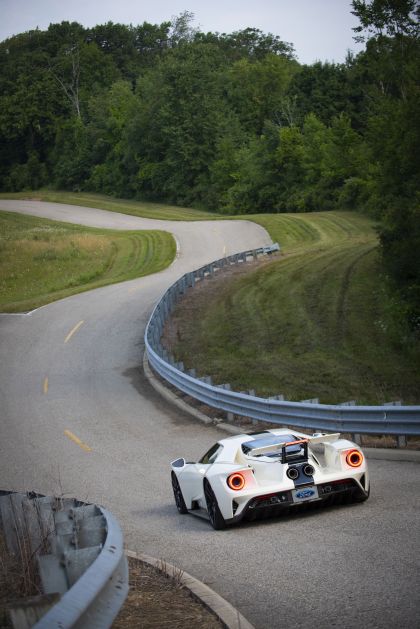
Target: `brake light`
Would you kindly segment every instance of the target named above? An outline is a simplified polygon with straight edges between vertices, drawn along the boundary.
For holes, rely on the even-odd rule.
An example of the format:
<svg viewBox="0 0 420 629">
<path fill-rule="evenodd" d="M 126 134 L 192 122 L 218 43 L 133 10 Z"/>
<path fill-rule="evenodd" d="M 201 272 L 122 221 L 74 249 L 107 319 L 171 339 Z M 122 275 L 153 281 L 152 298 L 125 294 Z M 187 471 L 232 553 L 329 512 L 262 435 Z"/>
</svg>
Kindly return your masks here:
<svg viewBox="0 0 420 629">
<path fill-rule="evenodd" d="M 354 468 L 359 467 L 362 465 L 363 461 L 363 454 L 358 450 L 352 450 L 347 453 L 346 458 L 346 462 L 349 466 Z"/>
<path fill-rule="evenodd" d="M 230 489 L 237 491 L 241 490 L 244 488 L 245 484 L 245 479 L 244 475 L 238 472 L 230 475 L 227 479 L 227 483 Z"/>
</svg>

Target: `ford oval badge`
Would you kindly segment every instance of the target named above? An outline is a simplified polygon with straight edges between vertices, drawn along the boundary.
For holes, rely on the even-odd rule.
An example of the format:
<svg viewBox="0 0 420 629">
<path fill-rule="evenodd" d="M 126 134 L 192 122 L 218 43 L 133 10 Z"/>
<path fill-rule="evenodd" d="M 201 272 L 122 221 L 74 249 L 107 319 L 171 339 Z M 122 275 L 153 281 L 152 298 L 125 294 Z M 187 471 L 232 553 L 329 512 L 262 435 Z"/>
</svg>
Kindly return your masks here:
<svg viewBox="0 0 420 629">
<path fill-rule="evenodd" d="M 312 489 L 308 488 L 306 489 L 301 490 L 297 492 L 296 493 L 296 497 L 301 499 L 304 498 L 309 498 L 315 495 L 315 491 Z"/>
</svg>

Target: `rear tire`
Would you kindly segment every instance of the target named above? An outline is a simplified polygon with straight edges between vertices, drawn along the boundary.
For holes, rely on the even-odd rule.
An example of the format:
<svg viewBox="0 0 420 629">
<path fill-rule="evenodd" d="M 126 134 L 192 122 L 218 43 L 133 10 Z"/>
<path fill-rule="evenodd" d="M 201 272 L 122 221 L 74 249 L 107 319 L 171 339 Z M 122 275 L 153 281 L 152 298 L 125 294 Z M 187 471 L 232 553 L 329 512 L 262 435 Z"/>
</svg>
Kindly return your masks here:
<svg viewBox="0 0 420 629">
<path fill-rule="evenodd" d="M 185 501 L 183 497 L 181 488 L 178 479 L 173 471 L 171 474 L 172 485 L 174 496 L 176 506 L 180 514 L 187 514 L 188 512 Z"/>
<path fill-rule="evenodd" d="M 216 497 L 208 481 L 206 479 L 204 482 L 204 491 L 207 507 L 209 518 L 212 525 L 215 530 L 222 530 L 226 528 L 226 523 L 222 515 L 219 507 L 217 501 Z"/>
</svg>

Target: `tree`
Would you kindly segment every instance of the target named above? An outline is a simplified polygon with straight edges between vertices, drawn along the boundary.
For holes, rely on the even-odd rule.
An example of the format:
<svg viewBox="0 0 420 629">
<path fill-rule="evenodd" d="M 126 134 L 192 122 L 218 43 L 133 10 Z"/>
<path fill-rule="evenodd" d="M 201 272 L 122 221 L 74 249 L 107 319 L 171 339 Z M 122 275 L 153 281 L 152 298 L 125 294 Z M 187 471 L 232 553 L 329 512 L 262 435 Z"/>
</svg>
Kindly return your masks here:
<svg viewBox="0 0 420 629">
<path fill-rule="evenodd" d="M 292 77 L 288 90 L 288 96 L 294 99 L 296 103 L 296 111 L 295 115 L 298 124 L 302 124 L 306 116 L 311 113 L 315 114 L 319 120 L 326 124 L 330 123 L 334 117 L 344 112 L 351 116 L 355 112 L 351 96 L 351 88 L 348 69 L 345 64 L 315 62 L 315 64 L 302 66 Z"/>
<path fill-rule="evenodd" d="M 390 37 L 400 36 L 417 37 L 419 32 L 420 4 L 418 0 L 371 0 L 369 3 L 364 0 L 353 0 L 352 4 L 353 8 L 352 14 L 358 17 L 361 24 L 353 29 L 358 34 L 355 41 L 365 41 L 367 36 L 361 33 L 364 31 L 375 36 L 383 35 L 385 33 Z"/>
<path fill-rule="evenodd" d="M 252 62 L 245 58 L 235 62 L 225 74 L 225 88 L 229 104 L 236 113 L 247 132 L 261 134 L 266 121 L 280 123 L 282 119 L 284 100 L 292 77 L 297 71 L 297 63 L 286 58 L 269 53 L 263 59 Z"/>
<path fill-rule="evenodd" d="M 419 243 L 420 161 L 420 118 L 418 105 L 420 93 L 420 46 L 418 24 L 419 2 L 412 0 L 374 0 L 369 3 L 357 0 L 353 2 L 354 13 L 362 22 L 355 32 L 372 35 L 368 41 L 366 53 L 362 57 L 362 62 L 373 68 L 377 77 L 370 95 L 371 103 L 366 135 L 372 156 L 376 163 L 376 172 L 371 200 L 381 213 L 382 223 L 380 235 L 383 262 L 391 277 L 395 288 L 405 300 L 407 317 L 414 331 L 420 335 L 420 263 L 417 255 Z"/>
<path fill-rule="evenodd" d="M 210 166 L 215 156 L 219 139 L 223 131 L 228 111 L 222 97 L 222 85 L 218 78 L 224 56 L 218 48 L 208 44 L 193 43 L 188 45 L 179 46 L 167 52 L 158 65 L 143 76 L 137 86 L 137 106 L 125 133 L 126 157 L 136 169 L 132 174 L 134 187 L 137 193 L 153 198 L 160 197 L 179 204 L 203 203 L 207 188 L 210 184 Z"/>
<path fill-rule="evenodd" d="M 129 81 L 117 81 L 109 89 L 91 98 L 89 105 L 89 121 L 86 127 L 86 131 L 91 155 L 91 174 L 85 184 L 86 188 L 93 191 L 119 196 L 129 196 L 134 193 L 130 186 L 129 169 L 124 156 L 124 144 L 125 130 L 135 110 L 136 100 Z"/>
</svg>

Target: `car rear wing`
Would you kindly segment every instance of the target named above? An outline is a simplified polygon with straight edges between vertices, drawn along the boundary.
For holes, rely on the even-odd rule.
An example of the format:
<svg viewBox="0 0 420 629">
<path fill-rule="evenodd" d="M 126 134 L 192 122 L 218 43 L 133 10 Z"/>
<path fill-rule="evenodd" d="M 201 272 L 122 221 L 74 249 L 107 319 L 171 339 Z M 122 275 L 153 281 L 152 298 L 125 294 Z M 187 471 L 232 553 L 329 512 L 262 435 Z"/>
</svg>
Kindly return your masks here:
<svg viewBox="0 0 420 629">
<path fill-rule="evenodd" d="M 276 451 L 280 451 L 282 463 L 285 463 L 291 460 L 295 461 L 300 460 L 307 460 L 308 456 L 308 444 L 320 444 L 335 441 L 340 437 L 340 433 L 333 433 L 335 434 L 318 435 L 289 442 L 280 441 L 266 446 L 252 448 L 246 453 L 250 456 L 259 456 L 269 454 Z M 290 451 L 291 446 L 293 449 Z M 289 452 L 287 450 L 289 447 Z"/>
<path fill-rule="evenodd" d="M 259 456 L 275 452 L 276 450 L 280 450 L 279 454 L 281 455 L 281 462 L 285 463 L 291 460 L 295 461 L 300 460 L 307 460 L 308 456 L 307 449 L 308 451 L 308 439 L 300 439 L 290 442 L 280 441 L 276 443 L 261 447 L 251 448 L 247 454 L 250 456 Z M 291 447 L 294 449 L 288 453 L 286 449 Z"/>
<path fill-rule="evenodd" d="M 340 437 L 340 433 L 335 433 L 331 434 L 316 434 L 318 435 L 312 437 L 308 437 L 310 445 L 315 444 L 337 441 Z"/>
</svg>

